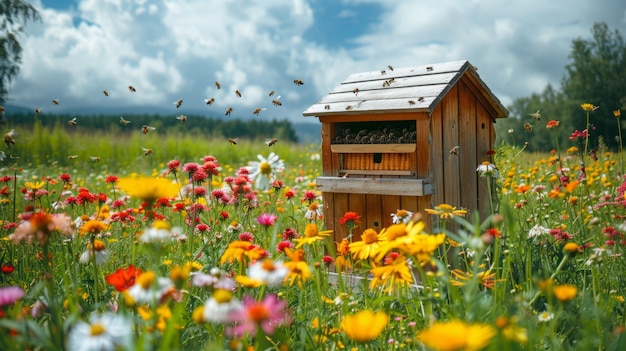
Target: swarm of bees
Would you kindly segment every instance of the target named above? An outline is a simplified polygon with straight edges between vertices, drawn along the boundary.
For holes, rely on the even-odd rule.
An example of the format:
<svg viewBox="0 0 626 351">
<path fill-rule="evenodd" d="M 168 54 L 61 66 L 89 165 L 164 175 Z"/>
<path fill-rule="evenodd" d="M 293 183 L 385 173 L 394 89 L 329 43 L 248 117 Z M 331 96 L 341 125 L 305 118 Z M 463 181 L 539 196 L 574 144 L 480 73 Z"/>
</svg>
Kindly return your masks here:
<svg viewBox="0 0 626 351">
<path fill-rule="evenodd" d="M 386 127 L 373 129 L 365 128 L 362 129 L 357 132 L 353 132 L 350 128 L 345 129 L 333 139 L 333 144 L 399 144 L 416 143 L 416 130 L 414 125 L 410 127 L 392 127 L 390 128 Z"/>
</svg>

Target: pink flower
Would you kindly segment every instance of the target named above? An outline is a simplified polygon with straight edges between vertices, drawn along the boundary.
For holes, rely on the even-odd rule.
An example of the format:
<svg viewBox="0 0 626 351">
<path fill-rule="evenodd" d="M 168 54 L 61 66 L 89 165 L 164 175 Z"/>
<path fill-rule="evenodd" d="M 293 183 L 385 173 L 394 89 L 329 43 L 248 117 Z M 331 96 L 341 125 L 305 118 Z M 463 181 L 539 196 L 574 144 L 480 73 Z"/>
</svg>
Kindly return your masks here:
<svg viewBox="0 0 626 351">
<path fill-rule="evenodd" d="M 262 213 L 257 219 L 258 223 L 266 227 L 268 227 L 274 225 L 277 218 L 277 216 L 272 214 Z"/>
<path fill-rule="evenodd" d="M 4 287 L 0 288 L 0 306 L 3 306 L 13 304 L 24 296 L 24 290 L 17 286 L 10 286 L 8 287 Z"/>
<path fill-rule="evenodd" d="M 192 174 L 196 172 L 201 166 L 197 163 L 187 163 L 183 166 L 182 171 L 184 172 Z"/>
<path fill-rule="evenodd" d="M 285 312 L 286 302 L 278 299 L 275 294 L 269 294 L 260 302 L 255 301 L 254 299 L 248 296 L 244 297 L 243 302 L 243 307 L 237 311 L 230 313 L 229 320 L 237 324 L 233 327 L 228 328 L 226 332 L 230 336 L 240 337 L 244 335 L 255 335 L 259 326 L 268 335 L 272 335 L 276 327 L 290 323 L 290 319 Z"/>
</svg>

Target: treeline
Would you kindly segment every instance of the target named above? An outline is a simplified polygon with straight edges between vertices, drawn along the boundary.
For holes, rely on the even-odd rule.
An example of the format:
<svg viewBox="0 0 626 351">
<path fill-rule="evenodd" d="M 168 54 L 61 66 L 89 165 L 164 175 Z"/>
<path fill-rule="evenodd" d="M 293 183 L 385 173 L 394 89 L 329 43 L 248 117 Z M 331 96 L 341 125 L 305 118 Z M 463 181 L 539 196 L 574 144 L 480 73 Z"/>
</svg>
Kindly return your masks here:
<svg viewBox="0 0 626 351">
<path fill-rule="evenodd" d="M 198 137 L 233 138 L 252 140 L 260 140 L 276 138 L 284 142 L 298 143 L 298 137 L 293 125 L 288 121 L 252 119 L 245 120 L 233 119 L 228 120 L 188 115 L 184 123 L 172 116 L 167 117 L 155 114 L 151 115 L 125 115 L 124 119 L 131 122 L 125 125 L 120 122 L 120 115 L 105 115 L 83 116 L 56 114 L 42 114 L 38 116 L 33 112 L 31 113 L 20 113 L 4 114 L 1 121 L 4 129 L 30 129 L 33 125 L 37 124 L 44 128 L 49 129 L 63 125 L 76 131 L 92 134 L 100 132 L 105 133 L 114 133 L 118 135 L 129 135 L 142 129 L 143 124 L 155 128 L 155 133 L 162 134 L 181 134 Z M 70 125 L 70 121 L 76 117 L 75 124 Z"/>
<path fill-rule="evenodd" d="M 586 40 L 580 38 L 573 40 L 569 57 L 571 61 L 565 68 L 566 72 L 559 87 L 548 85 L 542 92 L 518 99 L 508 108 L 510 115 L 508 119 L 498 120 L 496 129 L 499 141 L 520 146 L 526 143 L 528 151 L 548 151 L 556 148 L 557 142 L 563 150 L 579 144 L 582 138 L 575 138 L 574 143 L 569 139 L 577 129 L 580 133 L 589 128 L 589 150 L 593 152 L 604 147 L 614 150 L 620 148 L 620 137 L 623 133 L 618 111 L 626 108 L 626 45 L 619 30 L 611 31 L 605 23 L 596 23 L 592 28 L 592 39 Z M 584 103 L 591 103 L 598 108 L 590 112 L 588 124 L 585 111 L 580 106 Z M 559 127 L 549 129 L 545 127 L 549 120 L 560 121 Z"/>
</svg>

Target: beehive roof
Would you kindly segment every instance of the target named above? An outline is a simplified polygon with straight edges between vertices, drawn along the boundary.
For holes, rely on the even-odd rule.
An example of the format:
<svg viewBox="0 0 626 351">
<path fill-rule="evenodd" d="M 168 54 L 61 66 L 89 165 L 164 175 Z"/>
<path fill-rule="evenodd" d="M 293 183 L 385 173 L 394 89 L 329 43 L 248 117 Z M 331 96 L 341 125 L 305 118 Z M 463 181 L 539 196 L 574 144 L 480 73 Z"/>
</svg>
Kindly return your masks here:
<svg viewBox="0 0 626 351">
<path fill-rule="evenodd" d="M 314 116 L 396 112 L 432 112 L 451 88 L 465 75 L 477 86 L 480 93 L 496 112 L 498 118 L 508 117 L 508 111 L 480 78 L 475 68 L 466 60 L 458 61 L 380 71 L 376 71 L 352 74 L 337 86 L 327 95 L 303 112 L 303 116 Z"/>
</svg>

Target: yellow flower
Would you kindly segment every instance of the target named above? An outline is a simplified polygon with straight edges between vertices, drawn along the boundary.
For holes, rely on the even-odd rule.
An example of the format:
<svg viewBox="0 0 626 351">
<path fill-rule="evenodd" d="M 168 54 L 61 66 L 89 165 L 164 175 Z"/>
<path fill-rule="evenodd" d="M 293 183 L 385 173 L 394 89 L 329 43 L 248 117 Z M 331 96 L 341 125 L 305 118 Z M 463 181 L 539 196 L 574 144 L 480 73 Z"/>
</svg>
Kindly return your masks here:
<svg viewBox="0 0 626 351">
<path fill-rule="evenodd" d="M 327 237 L 332 233 L 332 230 L 319 231 L 317 225 L 313 223 L 308 223 L 305 228 L 304 233 L 304 237 L 293 240 L 297 242 L 296 248 L 300 248 L 306 244 L 310 245 Z"/>
<path fill-rule="evenodd" d="M 553 288 L 553 293 L 554 295 L 559 301 L 564 302 L 570 301 L 574 299 L 576 297 L 577 293 L 577 287 L 573 285 L 567 284 L 563 284 Z"/>
<path fill-rule="evenodd" d="M 232 241 L 228 246 L 222 255 L 220 259 L 220 263 L 225 263 L 227 262 L 231 263 L 235 261 L 240 262 L 245 262 L 245 257 L 248 257 L 249 260 L 253 260 L 258 259 L 265 256 L 266 253 L 265 250 L 246 241 Z"/>
<path fill-rule="evenodd" d="M 505 281 L 501 279 L 495 279 L 496 273 L 491 273 L 490 269 L 476 274 L 479 283 L 489 289 L 492 289 L 497 281 Z M 462 286 L 466 285 L 465 281 L 472 279 L 473 275 L 472 273 L 465 272 L 459 269 L 455 269 L 451 271 L 452 275 L 457 279 L 451 280 L 451 284 L 455 286 Z"/>
<path fill-rule="evenodd" d="M 126 192 L 129 196 L 137 198 L 149 203 L 161 198 L 171 198 L 176 196 L 179 190 L 178 185 L 165 178 L 142 177 L 127 177 L 119 179 L 118 184 L 119 188 Z"/>
<path fill-rule="evenodd" d="M 593 111 L 599 108 L 599 106 L 594 106 L 593 104 L 589 103 L 584 103 L 580 105 L 583 110 L 588 111 Z"/>
<path fill-rule="evenodd" d="M 617 110 L 615 110 L 613 111 L 614 117 L 619 118 L 621 115 L 621 110 L 619 109 Z"/>
<path fill-rule="evenodd" d="M 98 220 L 89 220 L 83 224 L 79 230 L 79 234 L 82 236 L 89 233 L 96 235 L 108 229 L 108 225 L 105 223 Z"/>
<path fill-rule="evenodd" d="M 410 269 L 404 256 L 400 255 L 389 264 L 382 266 L 376 267 L 371 270 L 373 277 L 369 287 L 373 289 L 379 286 L 385 286 L 387 291 L 393 291 L 397 285 L 406 285 L 411 284 L 413 280 Z"/>
<path fill-rule="evenodd" d="M 563 250 L 567 253 L 571 255 L 576 255 L 579 251 L 580 253 L 580 249 L 579 245 L 573 242 L 568 242 L 568 243 L 564 245 Z"/>
<path fill-rule="evenodd" d="M 384 311 L 374 312 L 368 310 L 364 310 L 353 315 L 345 316 L 341 322 L 341 328 L 349 338 L 358 342 L 367 342 L 377 338 L 388 324 L 389 320 L 389 316 Z"/>
<path fill-rule="evenodd" d="M 41 188 L 45 185 L 45 183 L 44 181 L 36 182 L 28 182 L 28 181 L 24 183 L 26 188 L 27 188 L 30 190 L 37 190 Z"/>
<path fill-rule="evenodd" d="M 464 216 L 467 214 L 467 210 L 461 209 L 457 209 L 457 208 L 447 204 L 441 204 L 434 209 L 424 209 L 428 214 L 435 215 L 439 215 L 441 219 L 447 219 L 452 218 L 456 216 Z"/>
<path fill-rule="evenodd" d="M 373 258 L 377 255 L 380 241 L 378 235 L 374 229 L 366 229 L 361 235 L 361 241 L 356 241 L 350 244 L 349 245 L 350 251 L 353 255 L 353 257 L 362 260 L 366 260 L 370 258 Z"/>
<path fill-rule="evenodd" d="M 284 279 L 289 282 L 290 286 L 297 281 L 300 286 L 302 286 L 302 283 L 310 277 L 311 275 L 310 269 L 306 261 L 304 261 L 304 257 L 305 251 L 302 249 L 298 249 L 293 252 L 290 248 L 286 248 L 285 253 L 291 260 L 283 263 L 290 271 Z"/>
<path fill-rule="evenodd" d="M 472 351 L 479 350 L 487 346 L 496 333 L 495 329 L 492 326 L 484 324 L 469 324 L 463 321 L 456 320 L 445 322 L 437 322 L 428 328 L 418 334 L 417 339 L 429 348 L 439 351 Z"/>
</svg>

